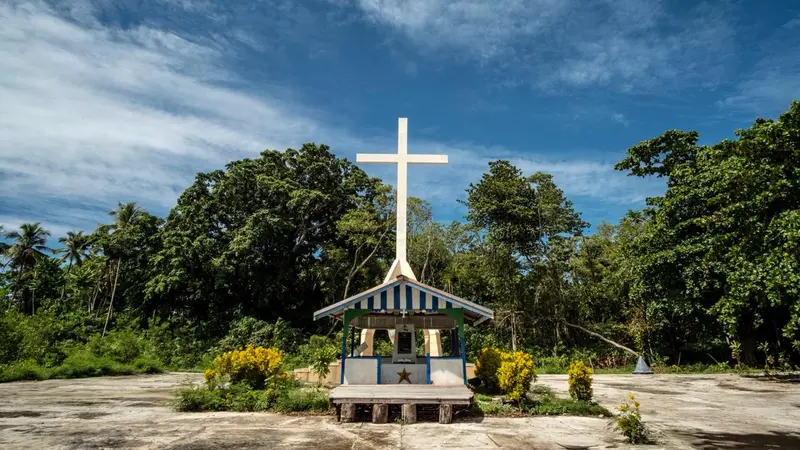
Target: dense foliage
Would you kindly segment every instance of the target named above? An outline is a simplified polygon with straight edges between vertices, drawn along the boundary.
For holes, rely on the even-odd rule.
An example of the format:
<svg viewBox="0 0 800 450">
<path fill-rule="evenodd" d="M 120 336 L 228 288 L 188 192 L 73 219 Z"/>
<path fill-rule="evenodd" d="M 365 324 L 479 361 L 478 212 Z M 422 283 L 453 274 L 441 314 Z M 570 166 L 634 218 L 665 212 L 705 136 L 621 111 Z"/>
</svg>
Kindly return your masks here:
<svg viewBox="0 0 800 450">
<path fill-rule="evenodd" d="M 735 139 L 701 146 L 697 132 L 673 130 L 633 146 L 615 167 L 637 177 L 664 177 L 667 189 L 640 211 L 631 211 L 616 224 L 596 224 L 593 233 L 548 173 L 525 174 L 509 161 L 493 161 L 479 181 L 466 187 L 466 221 L 447 224 L 436 222 L 430 204 L 409 198 L 409 259 L 420 280 L 494 308 L 497 320 L 480 331 L 466 329 L 467 355 L 472 361 L 484 346 L 535 354 L 537 364 L 565 370 L 572 359 L 581 359 L 594 369 L 630 364 L 634 353 L 644 353 L 655 364 L 729 363 L 780 369 L 800 363 L 800 101 L 775 120 L 758 119 L 750 128 L 737 131 Z M 279 348 L 293 364 L 312 363 L 322 372 L 338 345 L 322 339 L 305 345 L 310 334 L 334 336 L 339 332 L 331 322 L 312 322 L 312 311 L 379 283 L 393 258 L 394 199 L 390 188 L 322 145 L 307 144 L 298 150 L 265 151 L 257 158 L 230 162 L 224 169 L 198 174 L 166 218 L 156 217 L 134 203 L 120 203 L 97 229 L 54 236 L 39 222 L 3 231 L 0 283 L 0 372 L 50 373 L 68 362 L 98 358 L 128 366 L 141 357 L 167 368 L 190 368 L 209 364 L 210 356 L 249 345 Z"/>
</svg>

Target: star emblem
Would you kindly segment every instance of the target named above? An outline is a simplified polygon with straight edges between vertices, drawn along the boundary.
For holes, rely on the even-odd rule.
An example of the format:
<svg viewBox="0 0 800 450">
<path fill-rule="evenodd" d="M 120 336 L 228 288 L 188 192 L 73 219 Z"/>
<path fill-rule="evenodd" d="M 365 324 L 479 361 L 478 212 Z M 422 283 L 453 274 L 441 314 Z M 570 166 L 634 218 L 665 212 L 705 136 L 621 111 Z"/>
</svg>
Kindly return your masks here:
<svg viewBox="0 0 800 450">
<path fill-rule="evenodd" d="M 402 383 L 405 379 L 409 384 L 412 384 L 410 378 L 411 373 L 407 372 L 405 368 L 405 366 L 402 371 L 397 373 L 400 377 L 400 381 L 399 379 L 398 384 Z"/>
</svg>

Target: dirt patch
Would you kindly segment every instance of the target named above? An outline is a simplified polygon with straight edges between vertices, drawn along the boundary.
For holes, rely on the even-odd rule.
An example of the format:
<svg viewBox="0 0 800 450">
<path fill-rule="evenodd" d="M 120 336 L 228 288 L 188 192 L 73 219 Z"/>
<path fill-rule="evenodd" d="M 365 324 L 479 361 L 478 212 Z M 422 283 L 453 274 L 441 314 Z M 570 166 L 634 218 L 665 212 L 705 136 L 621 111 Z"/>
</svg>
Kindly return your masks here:
<svg viewBox="0 0 800 450">
<path fill-rule="evenodd" d="M 109 413 L 99 412 L 80 412 L 82 413 L 75 414 L 72 416 L 83 420 L 90 420 L 109 415 Z"/>
<path fill-rule="evenodd" d="M 57 401 L 58 405 L 73 406 L 94 406 L 99 405 L 105 403 L 104 401 L 90 401 L 70 400 L 64 401 Z"/>
<path fill-rule="evenodd" d="M 719 383 L 718 386 L 722 388 L 744 392 L 770 393 L 775 393 L 784 392 L 779 390 L 763 389 L 758 389 L 740 385 L 736 384 L 723 383 Z"/>
<path fill-rule="evenodd" d="M 162 402 L 139 402 L 127 403 L 126 406 L 133 407 L 147 407 L 166 406 L 168 402 L 164 401 L 160 401 Z"/>
<path fill-rule="evenodd" d="M 668 395 L 672 396 L 679 395 L 683 395 L 686 393 L 684 392 L 667 390 L 663 389 L 651 388 L 646 386 L 642 386 L 627 384 L 609 384 L 607 385 L 615 388 L 632 392 L 639 392 L 651 394 L 662 395 Z"/>
<path fill-rule="evenodd" d="M 33 418 L 40 417 L 44 414 L 42 412 L 32 411 L 0 411 L 0 418 L 9 418 L 28 417 Z"/>
</svg>

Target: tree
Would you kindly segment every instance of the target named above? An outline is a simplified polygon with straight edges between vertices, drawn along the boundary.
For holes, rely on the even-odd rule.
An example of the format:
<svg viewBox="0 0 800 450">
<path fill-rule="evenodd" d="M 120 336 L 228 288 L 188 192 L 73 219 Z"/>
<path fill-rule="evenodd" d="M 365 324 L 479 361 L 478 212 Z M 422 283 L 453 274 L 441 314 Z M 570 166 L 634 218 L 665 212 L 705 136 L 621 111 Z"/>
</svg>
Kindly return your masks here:
<svg viewBox="0 0 800 450">
<path fill-rule="evenodd" d="M 345 241 L 348 245 L 337 247 L 341 252 L 348 255 L 348 261 L 352 261 L 346 277 L 342 298 L 347 298 L 350 291 L 350 285 L 355 277 L 376 255 L 380 255 L 379 249 L 385 252 L 389 249 L 387 244 L 390 240 L 396 217 L 394 199 L 388 186 L 381 186 L 373 198 L 365 198 L 359 199 L 359 204 L 345 213 L 340 220 L 335 224 L 341 239 Z M 328 255 L 333 256 L 337 250 L 333 248 L 328 248 Z M 329 258 L 329 263 L 335 264 L 335 257 Z"/>
<path fill-rule="evenodd" d="M 306 144 L 299 150 L 265 151 L 257 158 L 231 162 L 222 170 L 198 174 L 194 183 L 181 196 L 160 233 L 162 247 L 151 259 L 152 275 L 146 286 L 148 302 L 156 308 L 215 322 L 221 327 L 235 316 L 248 315 L 267 320 L 283 317 L 297 326 L 313 327 L 309 311 L 340 299 L 358 247 L 340 228 L 357 216 L 346 216 L 353 209 L 366 208 L 370 215 L 380 209 L 380 183 L 346 160 L 338 158 L 324 145 Z M 374 243 L 369 243 L 359 251 L 359 258 L 370 253 Z"/>
<path fill-rule="evenodd" d="M 780 348 L 787 349 L 800 330 L 800 212 L 800 102 L 795 102 L 778 120 L 757 119 L 751 128 L 736 131 L 737 141 L 725 140 L 710 146 L 698 145 L 698 132 L 672 130 L 630 148 L 627 157 L 615 166 L 636 176 L 662 176 L 668 178 L 665 196 L 649 199 L 651 224 L 642 238 L 641 273 L 635 294 L 652 299 L 652 319 L 670 324 L 664 327 L 674 358 L 680 350 L 697 354 L 715 351 L 719 354 L 740 340 L 745 363 L 754 364 L 756 342 L 772 341 Z"/>
<path fill-rule="evenodd" d="M 0 242 L 0 260 L 5 257 L 8 250 L 10 246 L 5 242 L 3 241 L 4 242 Z M 4 226 L 0 223 L 0 238 L 5 238 Z M 3 264 L 4 268 L 5 264 Z"/>
<path fill-rule="evenodd" d="M 468 210 L 467 218 L 474 227 L 486 236 L 478 250 L 483 256 L 482 271 L 472 273 L 483 273 L 496 297 L 494 302 L 498 315 L 497 324 L 510 330 L 512 348 L 516 350 L 519 330 L 547 327 L 553 330 L 553 339 L 558 342 L 564 327 L 563 319 L 569 307 L 568 281 L 565 277 L 570 254 L 570 240 L 579 235 L 587 225 L 554 182 L 551 175 L 539 172 L 525 177 L 520 170 L 507 161 L 500 160 L 489 163 L 489 169 L 477 184 L 471 184 L 467 190 L 468 197 L 465 203 Z"/>
<path fill-rule="evenodd" d="M 114 219 L 113 223 L 99 227 L 94 237 L 102 249 L 102 253 L 107 257 L 110 264 L 109 268 L 113 267 L 113 262 L 116 261 L 116 267 L 113 271 L 113 280 L 107 315 L 103 332 L 104 336 L 111 317 L 123 262 L 140 254 L 139 250 L 148 235 L 152 235 L 159 224 L 160 219 L 150 215 L 134 202 L 120 203 L 115 210 L 110 211 L 109 215 Z M 109 279 L 111 279 L 111 270 L 109 270 Z"/>
<path fill-rule="evenodd" d="M 88 236 L 84 235 L 82 231 L 68 231 L 66 236 L 59 238 L 59 242 L 64 245 L 62 248 L 54 250 L 54 253 L 62 255 L 58 259 L 59 263 L 68 262 L 66 276 L 69 277 L 73 264 L 80 266 L 87 253 L 91 243 Z M 61 294 L 61 299 L 63 299 L 65 292 L 67 283 L 65 281 Z"/>
<path fill-rule="evenodd" d="M 46 253 L 50 250 L 47 246 L 47 240 L 50 236 L 50 232 L 42 227 L 41 222 L 25 223 L 21 225 L 19 231 L 11 231 L 6 234 L 6 238 L 13 240 L 11 247 L 6 251 L 9 258 L 9 265 L 15 273 L 16 281 L 12 293 L 12 298 L 17 299 L 18 290 L 22 287 L 22 282 L 29 269 L 33 268 L 37 260 L 41 258 L 46 258 Z"/>
</svg>

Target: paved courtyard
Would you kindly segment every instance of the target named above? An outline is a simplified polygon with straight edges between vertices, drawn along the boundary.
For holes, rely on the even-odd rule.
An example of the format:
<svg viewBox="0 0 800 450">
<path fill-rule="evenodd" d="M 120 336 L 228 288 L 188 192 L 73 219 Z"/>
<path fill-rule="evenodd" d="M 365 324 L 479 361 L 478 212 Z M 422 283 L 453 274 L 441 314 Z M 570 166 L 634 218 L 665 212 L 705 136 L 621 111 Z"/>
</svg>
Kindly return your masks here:
<svg viewBox="0 0 800 450">
<path fill-rule="evenodd" d="M 425 422 L 412 425 L 362 423 L 339 425 L 329 416 L 291 416 L 263 413 L 175 413 L 165 405 L 175 388 L 186 380 L 199 381 L 199 374 L 173 374 L 0 384 L 0 449 L 80 448 L 263 449 L 285 448 L 342 449 L 410 449 L 447 448 L 485 449 L 500 448 L 541 449 L 630 448 L 609 426 L 607 419 L 563 417 L 457 419 L 452 425 Z M 722 448 L 727 449 L 800 448 L 800 384 L 744 378 L 733 375 L 660 376 L 596 375 L 594 387 L 597 400 L 611 410 L 633 392 L 641 402 L 643 418 L 657 433 L 660 444 L 640 448 Z M 566 396 L 566 375 L 544 375 L 538 380 Z"/>
</svg>

